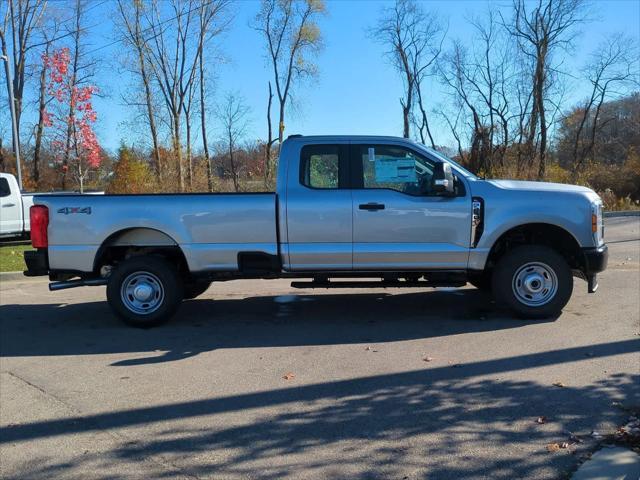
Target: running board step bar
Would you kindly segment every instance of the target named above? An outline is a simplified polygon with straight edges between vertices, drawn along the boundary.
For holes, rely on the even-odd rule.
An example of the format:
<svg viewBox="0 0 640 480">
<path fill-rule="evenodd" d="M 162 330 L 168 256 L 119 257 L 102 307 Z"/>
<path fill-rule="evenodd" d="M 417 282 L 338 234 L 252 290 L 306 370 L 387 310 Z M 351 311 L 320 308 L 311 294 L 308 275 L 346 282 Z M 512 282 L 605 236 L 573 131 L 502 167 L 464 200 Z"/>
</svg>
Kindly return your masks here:
<svg viewBox="0 0 640 480">
<path fill-rule="evenodd" d="M 291 283 L 291 288 L 307 289 L 322 288 L 326 289 L 335 288 L 406 288 L 451 287 L 460 287 L 465 286 L 467 282 L 462 280 L 453 280 L 449 281 L 360 281 L 326 281 L 322 282 L 310 281 L 296 281 Z"/>
</svg>

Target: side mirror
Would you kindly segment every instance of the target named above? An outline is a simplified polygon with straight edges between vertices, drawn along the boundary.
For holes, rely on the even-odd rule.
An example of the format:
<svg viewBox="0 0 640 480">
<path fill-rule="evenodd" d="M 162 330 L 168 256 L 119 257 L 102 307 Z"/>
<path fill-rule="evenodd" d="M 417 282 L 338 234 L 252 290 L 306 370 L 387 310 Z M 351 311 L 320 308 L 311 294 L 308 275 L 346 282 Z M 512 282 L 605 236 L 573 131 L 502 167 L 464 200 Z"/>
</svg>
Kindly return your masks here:
<svg viewBox="0 0 640 480">
<path fill-rule="evenodd" d="M 435 165 L 435 167 L 432 179 L 432 192 L 438 195 L 445 196 L 455 196 L 454 183 L 454 178 L 450 164 L 444 162 L 440 162 Z"/>
</svg>

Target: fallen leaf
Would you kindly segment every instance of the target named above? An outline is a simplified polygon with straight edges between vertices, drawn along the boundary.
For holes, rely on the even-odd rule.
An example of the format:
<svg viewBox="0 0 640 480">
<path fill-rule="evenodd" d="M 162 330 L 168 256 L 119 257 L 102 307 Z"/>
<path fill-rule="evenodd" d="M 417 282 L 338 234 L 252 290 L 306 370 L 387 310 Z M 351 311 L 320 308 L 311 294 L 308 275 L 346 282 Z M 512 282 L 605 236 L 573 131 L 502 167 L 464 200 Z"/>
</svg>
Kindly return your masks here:
<svg viewBox="0 0 640 480">
<path fill-rule="evenodd" d="M 369 346 L 368 346 L 364 349 L 367 351 L 378 352 L 378 351 L 374 349 Z"/>
<path fill-rule="evenodd" d="M 554 382 L 553 385 L 554 386 L 562 388 L 566 387 L 566 385 L 562 382 Z"/>
<path fill-rule="evenodd" d="M 561 447 L 560 446 L 558 443 L 551 443 L 546 445 L 546 448 L 548 452 L 554 452 L 559 451 Z"/>
<path fill-rule="evenodd" d="M 423 361 L 428 362 L 430 362 L 434 359 L 431 357 L 427 356 L 423 358 Z"/>
<path fill-rule="evenodd" d="M 282 378 L 286 380 L 291 380 L 295 378 L 295 374 L 291 372 L 287 373 L 282 377 Z"/>
<path fill-rule="evenodd" d="M 546 423 L 547 419 L 547 417 L 546 416 L 542 416 L 537 418 L 536 423 L 541 424 L 542 424 Z"/>
</svg>

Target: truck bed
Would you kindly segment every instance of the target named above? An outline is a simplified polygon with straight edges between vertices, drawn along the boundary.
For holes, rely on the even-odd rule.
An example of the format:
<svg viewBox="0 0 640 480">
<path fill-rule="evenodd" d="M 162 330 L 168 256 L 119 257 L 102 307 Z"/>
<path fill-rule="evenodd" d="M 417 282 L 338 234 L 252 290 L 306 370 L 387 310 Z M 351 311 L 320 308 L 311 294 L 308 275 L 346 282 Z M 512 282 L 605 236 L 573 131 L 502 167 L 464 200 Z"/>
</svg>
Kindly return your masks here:
<svg viewBox="0 0 640 480">
<path fill-rule="evenodd" d="M 49 265 L 51 269 L 76 270 L 82 272 L 93 271 L 95 255 L 103 242 L 116 241 L 132 244 L 143 234 L 148 245 L 149 238 L 154 242 L 169 242 L 179 245 L 192 272 L 209 270 L 230 271 L 238 269 L 238 252 L 262 252 L 272 255 L 278 255 L 276 215 L 276 193 L 232 193 L 228 194 L 181 194 L 88 196 L 84 195 L 57 195 L 35 196 L 34 203 L 49 207 Z"/>
</svg>

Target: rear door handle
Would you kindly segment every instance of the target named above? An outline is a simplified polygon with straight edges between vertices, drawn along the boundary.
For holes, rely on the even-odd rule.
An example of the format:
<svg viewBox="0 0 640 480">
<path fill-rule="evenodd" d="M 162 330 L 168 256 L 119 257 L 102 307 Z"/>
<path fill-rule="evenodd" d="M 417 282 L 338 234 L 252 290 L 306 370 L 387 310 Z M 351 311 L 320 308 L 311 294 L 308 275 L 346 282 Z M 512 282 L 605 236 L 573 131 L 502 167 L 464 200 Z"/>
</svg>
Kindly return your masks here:
<svg viewBox="0 0 640 480">
<path fill-rule="evenodd" d="M 12 207 L 16 205 L 17 204 L 12 203 L 8 203 L 1 206 L 4 208 L 8 207 Z"/>
<path fill-rule="evenodd" d="M 373 202 L 371 202 L 366 204 L 361 204 L 359 205 L 359 209 L 364 210 L 369 210 L 373 211 L 380 210 L 384 210 L 386 205 Z"/>
</svg>

